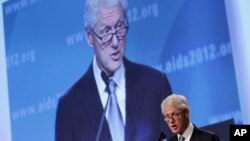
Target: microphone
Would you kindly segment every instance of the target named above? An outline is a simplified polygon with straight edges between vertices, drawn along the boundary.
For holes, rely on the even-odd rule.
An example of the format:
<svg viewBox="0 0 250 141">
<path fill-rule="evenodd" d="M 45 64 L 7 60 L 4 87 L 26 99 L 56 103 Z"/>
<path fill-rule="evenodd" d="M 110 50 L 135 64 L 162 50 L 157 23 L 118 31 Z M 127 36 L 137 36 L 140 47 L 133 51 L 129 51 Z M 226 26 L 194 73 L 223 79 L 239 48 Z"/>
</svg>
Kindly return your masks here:
<svg viewBox="0 0 250 141">
<path fill-rule="evenodd" d="M 160 136 L 158 140 L 159 141 L 165 141 L 166 139 L 166 135 L 162 132 L 161 131 Z"/>
<path fill-rule="evenodd" d="M 109 77 L 106 75 L 104 71 L 102 71 L 101 74 L 101 76 L 106 85 L 108 85 L 109 81 Z"/>
<path fill-rule="evenodd" d="M 107 106 L 109 102 L 110 98 L 110 96 L 109 96 L 107 101 L 103 112 L 101 118 L 101 122 L 100 120 L 98 131 L 96 136 L 96 140 L 94 141 L 99 141 L 102 130 L 105 117 L 106 112 L 107 110 Z M 109 80 L 108 76 L 105 74 L 106 73 L 102 71 L 101 74 L 101 76 L 106 85 L 107 86 L 108 86 Z"/>
</svg>

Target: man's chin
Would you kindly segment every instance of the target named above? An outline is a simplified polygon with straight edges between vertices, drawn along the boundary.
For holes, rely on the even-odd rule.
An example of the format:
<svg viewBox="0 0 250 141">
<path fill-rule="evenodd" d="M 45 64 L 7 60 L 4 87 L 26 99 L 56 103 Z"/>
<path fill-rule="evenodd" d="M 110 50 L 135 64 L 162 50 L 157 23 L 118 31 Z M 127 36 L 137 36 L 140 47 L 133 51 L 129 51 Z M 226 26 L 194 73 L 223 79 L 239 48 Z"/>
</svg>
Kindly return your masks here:
<svg viewBox="0 0 250 141">
<path fill-rule="evenodd" d="M 110 65 L 109 70 L 110 72 L 114 72 L 119 69 L 121 65 L 121 61 L 116 61 L 118 62 L 112 62 L 112 65 Z"/>
<path fill-rule="evenodd" d="M 175 134 L 179 133 L 177 132 L 179 131 L 175 129 L 171 129 L 171 131 Z"/>
</svg>

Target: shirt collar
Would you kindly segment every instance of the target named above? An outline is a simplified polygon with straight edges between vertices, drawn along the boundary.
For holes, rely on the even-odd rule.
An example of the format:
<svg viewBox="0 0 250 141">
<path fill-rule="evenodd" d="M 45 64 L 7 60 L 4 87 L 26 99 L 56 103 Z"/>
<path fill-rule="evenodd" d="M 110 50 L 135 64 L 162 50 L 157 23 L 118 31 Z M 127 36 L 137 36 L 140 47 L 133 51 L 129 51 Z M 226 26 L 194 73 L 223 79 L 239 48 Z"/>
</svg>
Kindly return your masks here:
<svg viewBox="0 0 250 141">
<path fill-rule="evenodd" d="M 186 140 L 190 140 L 191 136 L 193 132 L 194 127 L 192 123 L 190 122 L 187 128 L 183 133 L 182 135 L 185 139 Z M 180 135 L 181 134 L 178 134 L 178 139 Z"/>
<path fill-rule="evenodd" d="M 121 67 L 117 68 L 119 69 L 115 71 L 113 76 L 112 78 L 116 83 L 118 88 L 124 91 L 125 91 L 125 69 L 124 64 L 122 61 Z M 101 71 L 97 64 L 96 57 L 97 56 L 94 56 L 93 63 L 93 67 L 94 75 L 97 85 L 99 93 L 103 93 L 105 91 L 106 85 L 104 81 L 102 80 L 101 75 Z"/>
<path fill-rule="evenodd" d="M 98 66 L 96 61 L 96 57 L 94 55 L 93 62 L 93 68 L 94 76 L 96 83 L 99 93 L 103 93 L 105 91 L 106 85 L 104 81 L 102 80 L 101 75 L 101 71 Z"/>
<path fill-rule="evenodd" d="M 113 78 L 113 79 L 116 83 L 118 88 L 124 91 L 125 91 L 125 70 L 123 62 L 122 63 L 120 68 L 119 66 L 119 69 L 115 71 L 115 72 L 112 78 Z"/>
</svg>

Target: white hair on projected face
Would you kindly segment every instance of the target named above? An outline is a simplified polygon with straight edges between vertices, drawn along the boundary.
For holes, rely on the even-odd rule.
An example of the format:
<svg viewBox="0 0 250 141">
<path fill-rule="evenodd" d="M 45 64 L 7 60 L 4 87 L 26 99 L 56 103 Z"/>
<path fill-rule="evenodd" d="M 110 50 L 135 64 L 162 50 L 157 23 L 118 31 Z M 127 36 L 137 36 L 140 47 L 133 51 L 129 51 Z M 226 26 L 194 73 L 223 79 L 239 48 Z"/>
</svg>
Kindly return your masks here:
<svg viewBox="0 0 250 141">
<path fill-rule="evenodd" d="M 181 110 L 189 110 L 189 108 L 187 100 L 185 97 L 186 96 L 181 95 L 173 94 L 169 96 L 162 101 L 161 106 L 161 110 L 164 111 L 164 108 L 167 107 L 173 107 L 177 108 Z"/>
<path fill-rule="evenodd" d="M 116 6 L 120 5 L 123 9 L 125 14 L 126 14 L 127 8 L 128 7 L 127 0 L 86 0 L 85 6 L 84 17 L 85 28 L 93 28 L 96 23 L 98 15 L 98 11 L 102 8 L 107 8 Z"/>
</svg>

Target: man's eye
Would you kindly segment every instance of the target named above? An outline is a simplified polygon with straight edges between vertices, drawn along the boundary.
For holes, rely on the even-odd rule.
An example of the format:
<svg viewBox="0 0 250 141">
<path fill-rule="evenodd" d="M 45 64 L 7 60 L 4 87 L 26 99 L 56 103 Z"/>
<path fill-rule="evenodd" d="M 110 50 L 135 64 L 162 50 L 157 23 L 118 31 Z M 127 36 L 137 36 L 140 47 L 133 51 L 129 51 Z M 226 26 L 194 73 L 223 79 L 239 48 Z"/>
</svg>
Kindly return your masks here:
<svg viewBox="0 0 250 141">
<path fill-rule="evenodd" d="M 103 30 L 102 33 L 104 35 L 105 35 L 111 32 L 112 31 L 108 28 L 107 28 Z"/>
<path fill-rule="evenodd" d="M 117 25 L 118 30 L 119 29 L 125 27 L 125 25 L 121 23 Z"/>
</svg>

